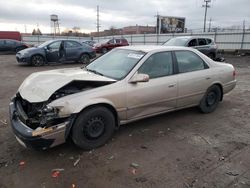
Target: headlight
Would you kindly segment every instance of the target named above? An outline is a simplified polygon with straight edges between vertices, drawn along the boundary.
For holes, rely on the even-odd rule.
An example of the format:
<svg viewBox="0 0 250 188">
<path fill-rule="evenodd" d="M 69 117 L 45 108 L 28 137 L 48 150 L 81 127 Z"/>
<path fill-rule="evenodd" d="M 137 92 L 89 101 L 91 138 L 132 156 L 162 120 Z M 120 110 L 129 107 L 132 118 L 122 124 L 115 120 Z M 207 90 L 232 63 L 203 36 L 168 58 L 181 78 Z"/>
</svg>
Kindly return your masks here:
<svg viewBox="0 0 250 188">
<path fill-rule="evenodd" d="M 48 106 L 46 106 L 41 110 L 46 113 L 53 112 L 55 111 L 55 108 L 52 107 L 47 105 Z"/>
</svg>

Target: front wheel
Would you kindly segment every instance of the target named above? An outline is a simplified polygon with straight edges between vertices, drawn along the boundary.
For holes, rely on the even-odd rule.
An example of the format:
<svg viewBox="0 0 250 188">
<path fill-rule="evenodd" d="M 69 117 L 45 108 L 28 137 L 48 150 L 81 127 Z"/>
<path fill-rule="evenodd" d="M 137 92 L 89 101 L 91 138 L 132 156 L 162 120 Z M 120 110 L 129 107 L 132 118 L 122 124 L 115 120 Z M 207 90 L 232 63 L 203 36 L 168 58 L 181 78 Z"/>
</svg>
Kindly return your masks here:
<svg viewBox="0 0 250 188">
<path fill-rule="evenodd" d="M 82 54 L 79 60 L 80 63 L 85 64 L 89 64 L 90 62 L 90 58 L 88 54 Z"/>
<path fill-rule="evenodd" d="M 106 48 L 102 48 L 102 53 L 104 54 L 108 52 L 108 49 Z"/>
<path fill-rule="evenodd" d="M 201 101 L 199 106 L 200 110 L 204 113 L 209 113 L 214 111 L 217 107 L 222 95 L 222 92 L 219 86 L 215 85 L 214 85 L 209 88 Z"/>
<path fill-rule="evenodd" d="M 45 61 L 44 63 L 44 58 L 40 55 L 35 55 L 33 56 L 32 56 L 31 60 L 31 64 L 34 66 L 40 66 L 44 65 Z"/>
<path fill-rule="evenodd" d="M 72 131 L 72 139 L 75 144 L 81 148 L 85 150 L 90 150 L 101 146 L 105 144 L 112 136 L 114 132 L 115 128 L 115 120 L 114 116 L 112 112 L 106 108 L 101 106 L 99 107 L 95 107 L 85 110 L 84 111 L 80 113 L 73 126 Z"/>
</svg>

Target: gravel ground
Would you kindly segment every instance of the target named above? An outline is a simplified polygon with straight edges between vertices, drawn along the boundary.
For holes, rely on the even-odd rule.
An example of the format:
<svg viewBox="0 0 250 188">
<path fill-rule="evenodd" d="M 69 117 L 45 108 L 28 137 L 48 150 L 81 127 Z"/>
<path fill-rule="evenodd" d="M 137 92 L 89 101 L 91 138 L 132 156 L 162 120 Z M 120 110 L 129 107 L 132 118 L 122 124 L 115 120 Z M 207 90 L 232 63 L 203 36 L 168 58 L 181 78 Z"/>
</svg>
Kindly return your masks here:
<svg viewBox="0 0 250 188">
<path fill-rule="evenodd" d="M 44 188 L 103 187 L 131 187 L 168 187 L 179 188 L 196 187 L 200 188 L 223 187 L 250 187 L 250 109 L 250 57 L 226 56 L 227 62 L 232 64 L 236 67 L 238 83 L 236 88 L 229 94 L 225 96 L 223 101 L 214 113 L 208 114 L 202 114 L 195 108 L 191 108 L 158 116 L 123 126 L 105 146 L 89 152 L 80 150 L 71 143 L 67 143 L 49 150 L 40 152 L 25 149 L 16 141 L 9 125 L 8 105 L 11 97 L 25 78 L 33 72 L 58 68 L 79 66 L 79 64 L 67 64 L 39 67 L 17 66 L 14 55 L 0 55 L 0 149 L 0 188 L 31 188 L 38 187 Z M 52 169 L 61 169 L 58 177 L 52 178 Z"/>
</svg>

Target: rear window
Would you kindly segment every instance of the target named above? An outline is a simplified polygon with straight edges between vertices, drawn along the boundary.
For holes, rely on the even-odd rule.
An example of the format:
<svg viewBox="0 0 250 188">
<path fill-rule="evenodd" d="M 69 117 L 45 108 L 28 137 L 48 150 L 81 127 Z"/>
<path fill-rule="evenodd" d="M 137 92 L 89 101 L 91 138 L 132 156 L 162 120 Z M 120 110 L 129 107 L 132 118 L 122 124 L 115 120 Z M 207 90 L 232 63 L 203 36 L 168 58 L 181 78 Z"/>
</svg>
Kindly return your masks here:
<svg viewBox="0 0 250 188">
<path fill-rule="evenodd" d="M 207 43 L 206 39 L 202 38 L 199 38 L 198 40 L 198 44 L 199 46 L 206 45 L 207 45 Z"/>
<path fill-rule="evenodd" d="M 208 38 L 209 39 L 205 39 L 207 40 L 207 44 L 211 44 L 212 42 L 212 40 Z"/>
</svg>

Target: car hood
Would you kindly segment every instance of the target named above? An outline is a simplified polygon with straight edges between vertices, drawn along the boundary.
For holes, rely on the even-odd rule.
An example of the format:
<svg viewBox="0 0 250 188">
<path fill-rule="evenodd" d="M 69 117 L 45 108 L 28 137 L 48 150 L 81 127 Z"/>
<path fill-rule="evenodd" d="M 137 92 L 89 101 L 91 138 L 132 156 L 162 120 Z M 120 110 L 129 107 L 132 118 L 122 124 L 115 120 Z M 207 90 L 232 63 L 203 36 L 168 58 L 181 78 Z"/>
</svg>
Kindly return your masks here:
<svg viewBox="0 0 250 188">
<path fill-rule="evenodd" d="M 32 47 L 31 48 L 27 48 L 20 51 L 17 53 L 24 54 L 32 52 L 39 51 L 41 50 L 41 48 L 33 47 Z"/>
<path fill-rule="evenodd" d="M 27 77 L 21 85 L 18 90 L 23 99 L 27 100 L 31 103 L 42 102 L 47 101 L 53 93 L 67 84 L 71 82 L 76 80 L 83 81 L 97 81 L 112 82 L 117 81 L 100 75 L 99 75 L 92 73 L 80 68 L 69 68 L 65 69 L 62 69 L 47 71 L 40 72 L 34 73 Z"/>
</svg>

